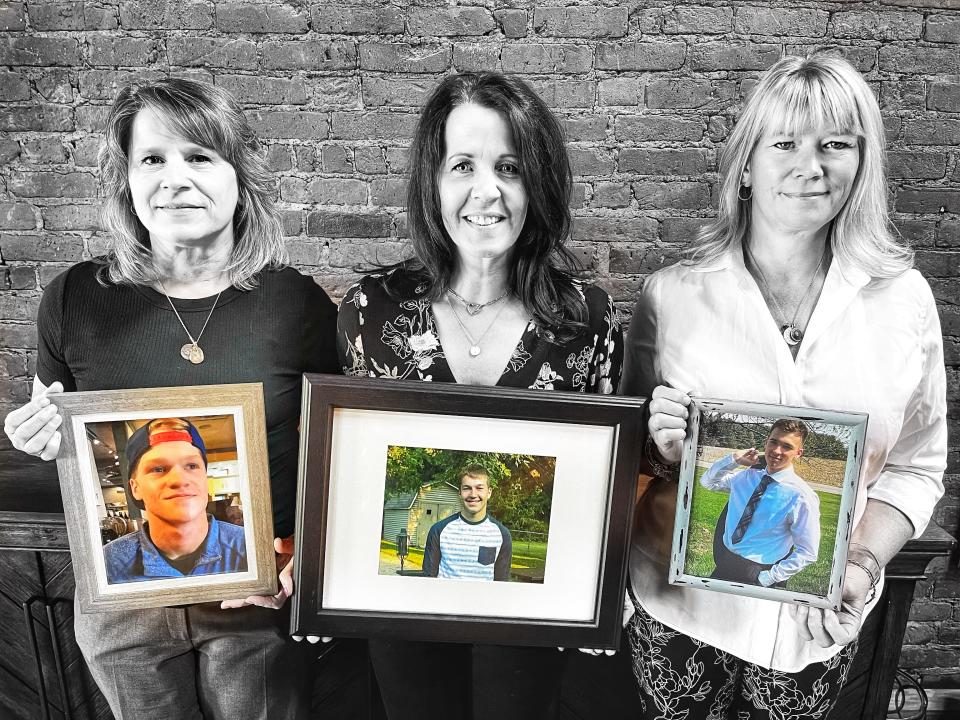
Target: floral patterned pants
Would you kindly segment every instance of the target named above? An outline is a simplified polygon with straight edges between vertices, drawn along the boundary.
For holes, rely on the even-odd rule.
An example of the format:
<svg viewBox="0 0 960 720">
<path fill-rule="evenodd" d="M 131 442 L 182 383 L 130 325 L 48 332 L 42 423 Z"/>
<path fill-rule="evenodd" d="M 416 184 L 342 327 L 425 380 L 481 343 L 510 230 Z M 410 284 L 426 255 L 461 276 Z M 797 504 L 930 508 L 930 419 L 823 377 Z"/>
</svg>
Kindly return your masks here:
<svg viewBox="0 0 960 720">
<path fill-rule="evenodd" d="M 627 627 L 632 651 L 634 673 L 639 683 L 644 720 L 824 720 L 835 705 L 856 651 L 856 641 L 847 646 L 838 654 L 823 663 L 814 663 L 795 673 L 772 670 L 745 661 L 661 624 L 644 611 L 634 598 L 635 613 Z"/>
</svg>

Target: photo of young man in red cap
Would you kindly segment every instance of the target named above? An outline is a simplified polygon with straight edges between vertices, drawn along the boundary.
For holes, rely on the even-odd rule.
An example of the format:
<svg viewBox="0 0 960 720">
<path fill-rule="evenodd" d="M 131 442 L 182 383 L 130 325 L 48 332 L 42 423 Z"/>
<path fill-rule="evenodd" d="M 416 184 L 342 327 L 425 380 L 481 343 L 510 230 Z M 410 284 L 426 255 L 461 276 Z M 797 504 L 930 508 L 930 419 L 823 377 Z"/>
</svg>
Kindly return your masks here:
<svg viewBox="0 0 960 720">
<path fill-rule="evenodd" d="M 140 530 L 108 543 L 104 548 L 107 578 L 110 584 L 168 578 L 239 572 L 248 569 L 243 528 L 216 519 L 206 511 L 208 498 L 207 459 L 205 444 L 195 426 L 182 418 L 162 418 L 151 421 L 134 432 L 127 441 L 126 452 L 129 464 L 128 496 L 143 512 L 146 523 Z"/>
</svg>

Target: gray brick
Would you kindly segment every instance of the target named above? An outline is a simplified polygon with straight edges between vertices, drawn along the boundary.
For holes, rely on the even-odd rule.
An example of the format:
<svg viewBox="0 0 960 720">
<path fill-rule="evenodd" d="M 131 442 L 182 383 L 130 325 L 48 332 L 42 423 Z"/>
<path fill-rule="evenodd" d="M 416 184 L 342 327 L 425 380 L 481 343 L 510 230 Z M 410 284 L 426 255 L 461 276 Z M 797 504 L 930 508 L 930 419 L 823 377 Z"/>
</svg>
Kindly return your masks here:
<svg viewBox="0 0 960 720">
<path fill-rule="evenodd" d="M 593 64 L 593 54 L 590 46 L 565 43 L 543 44 L 525 43 L 517 45 L 505 45 L 501 51 L 501 60 L 503 71 L 521 73 L 584 73 L 589 71 Z"/>
<path fill-rule="evenodd" d="M 46 67 L 52 65 L 59 65 L 70 66 L 80 64 L 80 56 L 79 45 L 76 39 L 70 38 L 38 37 L 9 37 L 0 42 L 0 65 L 16 66 L 21 65 Z"/>
<path fill-rule="evenodd" d="M 741 6 L 737 8 L 734 24 L 735 31 L 739 33 L 776 36 L 790 36 L 821 37 L 825 35 L 829 16 L 827 12 L 808 9 L 796 9 Z"/>
<path fill-rule="evenodd" d="M 451 56 L 451 46 L 432 44 L 417 45 L 402 43 L 372 43 L 360 44 L 360 67 L 365 70 L 418 73 L 442 72 L 450 66 Z"/>
<path fill-rule="evenodd" d="M 924 39 L 932 42 L 951 43 L 960 43 L 960 16 L 954 15 L 946 15 L 934 14 L 927 17 Z M 952 9 L 960 9 L 959 5 Z"/>
<path fill-rule="evenodd" d="M 834 37 L 882 40 L 914 39 L 920 37 L 923 24 L 923 17 L 921 13 L 897 12 L 885 9 L 881 11 L 851 11 L 834 13 L 832 20 L 832 29 Z"/>
<path fill-rule="evenodd" d="M 379 214 L 367 214 L 321 211 L 316 211 L 308 213 L 307 220 L 307 236 L 313 236 L 337 238 L 344 237 L 364 238 L 390 237 L 391 221 L 389 215 Z"/>
<path fill-rule="evenodd" d="M 627 9 L 623 7 L 612 7 L 608 8 L 592 6 L 588 9 L 576 7 L 565 8 L 555 7 L 537 7 L 534 11 L 534 30 L 542 36 L 593 38 L 621 37 L 627 34 Z"/>
<path fill-rule="evenodd" d="M 216 25 L 219 30 L 229 33 L 271 33 L 302 34 L 307 32 L 309 23 L 307 13 L 291 4 L 249 3 L 241 3 L 219 2 L 216 9 Z"/>
<path fill-rule="evenodd" d="M 409 34 L 415 36 L 440 37 L 484 35 L 496 29 L 496 23 L 490 11 L 482 7 L 457 6 L 455 7 L 439 7 L 413 8 L 406 13 L 406 21 Z"/>
<path fill-rule="evenodd" d="M 333 3 L 325 3 L 313 7 L 313 29 L 319 33 L 354 34 L 398 34 L 404 31 L 403 15 L 399 9 L 387 6 L 345 6 Z"/>
<path fill-rule="evenodd" d="M 686 42 L 633 42 L 629 43 L 601 43 L 596 46 L 596 64 L 599 69 L 609 69 L 625 71 L 657 71 L 678 69 L 683 65 L 686 52 Z"/>
<path fill-rule="evenodd" d="M 733 7 L 683 7 L 671 8 L 664 17 L 663 26 L 663 32 L 667 34 L 723 34 L 731 31 L 733 18 Z"/>
<path fill-rule="evenodd" d="M 196 37 L 169 37 L 166 42 L 169 64 L 173 66 L 200 67 L 223 67 L 234 71 L 240 69 L 253 70 L 257 68 L 257 45 L 249 40 Z"/>
<path fill-rule="evenodd" d="M 307 139 L 311 140 L 322 139 L 327 136 L 329 127 L 329 115 L 325 113 L 310 112 L 301 110 L 293 111 L 271 111 L 258 110 L 247 112 L 247 116 L 259 137 L 263 138 L 286 139 Z"/>
<path fill-rule="evenodd" d="M 697 43 L 692 47 L 690 55 L 690 69 L 703 71 L 726 70 L 763 70 L 775 63 L 780 57 L 781 50 L 779 45 L 725 41 L 720 42 Z"/>
<path fill-rule="evenodd" d="M 207 0 L 134 0 L 136 1 L 120 3 L 120 25 L 126 30 L 209 30 L 213 25 L 214 5 Z"/>
<path fill-rule="evenodd" d="M 699 117 L 694 118 L 660 115 L 631 115 L 621 114 L 616 118 L 614 133 L 619 142 L 640 142 L 677 141 L 696 142 L 702 139 L 704 130 L 704 123 Z"/>
<path fill-rule="evenodd" d="M 620 172 L 635 173 L 646 175 L 701 175 L 709 170 L 707 156 L 704 150 L 687 148 L 675 149 L 653 149 L 625 148 L 620 151 L 618 167 Z"/>
<path fill-rule="evenodd" d="M 296 41 L 266 41 L 262 45 L 263 68 L 270 70 L 306 70 L 310 71 L 351 70 L 357 67 L 357 47 L 353 41 L 324 41 L 318 40 Z"/>
</svg>

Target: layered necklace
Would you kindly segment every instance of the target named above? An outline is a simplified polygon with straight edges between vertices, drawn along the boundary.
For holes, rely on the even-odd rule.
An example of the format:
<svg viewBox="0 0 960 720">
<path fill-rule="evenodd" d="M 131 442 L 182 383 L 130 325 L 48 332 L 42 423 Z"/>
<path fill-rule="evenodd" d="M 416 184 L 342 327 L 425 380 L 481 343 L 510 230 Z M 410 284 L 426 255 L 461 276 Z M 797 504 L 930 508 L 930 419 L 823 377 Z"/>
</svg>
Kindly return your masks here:
<svg viewBox="0 0 960 720">
<path fill-rule="evenodd" d="M 787 316 L 784 312 L 777 297 L 771 289 L 760 266 L 753 256 L 748 243 L 744 243 L 743 247 L 752 267 L 756 270 L 756 277 L 760 282 L 764 296 L 770 298 L 775 306 L 777 314 L 775 318 L 780 328 L 783 338 L 788 345 L 793 346 L 799 345 L 802 341 L 804 336 L 804 330 L 797 325 L 797 319 L 802 308 L 806 305 L 827 254 L 827 249 L 826 245 L 805 289 L 790 320 L 786 322 Z"/>
<path fill-rule="evenodd" d="M 181 357 L 195 365 L 203 362 L 205 358 L 204 352 L 200 346 L 199 342 L 216 307 L 222 290 L 218 293 L 198 335 L 195 339 L 187 327 L 183 319 L 175 307 L 162 282 L 158 279 L 157 281 L 160 286 L 162 291 L 175 315 L 189 338 L 189 342 L 183 345 L 180 350 Z"/>
<path fill-rule="evenodd" d="M 509 293 L 509 288 L 505 290 L 501 295 L 494 299 L 484 303 L 475 303 L 467 300 L 454 290 L 448 287 L 448 292 L 455 298 L 461 302 L 464 306 L 469 316 L 477 316 L 484 308 L 495 304 L 506 298 Z"/>
<path fill-rule="evenodd" d="M 466 326 L 456 307 L 456 303 L 451 302 L 450 307 L 456 321 L 464 335 L 470 343 L 469 352 L 470 357 L 475 358 L 481 354 L 481 342 L 496 322 L 506 306 L 506 303 L 500 307 L 490 322 L 479 336 L 475 338 Z M 504 291 L 499 297 L 485 303 L 473 303 L 466 300 L 452 289 L 448 287 L 448 293 L 462 303 L 470 316 L 476 316 L 486 307 L 499 303 L 509 294 L 509 289 Z"/>
</svg>

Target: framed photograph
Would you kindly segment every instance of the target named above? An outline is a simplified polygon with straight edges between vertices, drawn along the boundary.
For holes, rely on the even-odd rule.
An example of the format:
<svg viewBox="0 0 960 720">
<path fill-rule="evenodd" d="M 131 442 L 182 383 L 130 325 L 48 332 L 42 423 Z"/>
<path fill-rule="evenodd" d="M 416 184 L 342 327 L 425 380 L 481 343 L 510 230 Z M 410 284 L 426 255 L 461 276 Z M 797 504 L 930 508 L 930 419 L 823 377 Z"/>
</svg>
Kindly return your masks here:
<svg viewBox="0 0 960 720">
<path fill-rule="evenodd" d="M 292 632 L 296 634 L 393 637 L 419 640 L 601 648 L 618 648 L 630 532 L 643 434 L 643 399 L 307 374 L 304 380 L 295 564 L 297 593 L 293 599 Z"/>
<path fill-rule="evenodd" d="M 868 415 L 864 414 L 723 400 L 695 398 L 683 451 L 669 579 L 672 583 L 773 600 L 839 610 Z"/>
<path fill-rule="evenodd" d="M 63 418 L 61 447 L 57 463 L 79 602 L 84 612 L 177 605 L 275 593 L 277 583 L 262 384 L 236 384 L 63 393 L 55 401 Z"/>
</svg>

